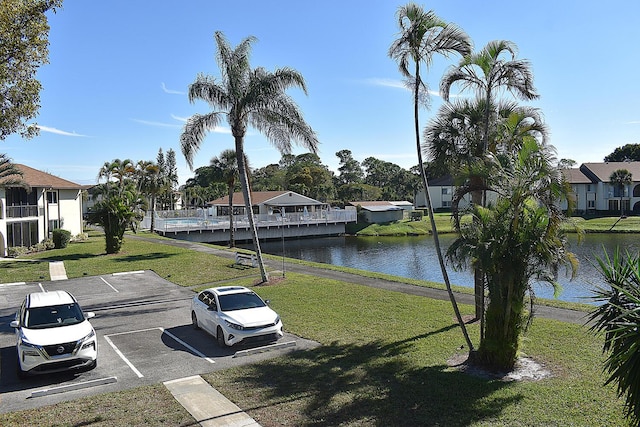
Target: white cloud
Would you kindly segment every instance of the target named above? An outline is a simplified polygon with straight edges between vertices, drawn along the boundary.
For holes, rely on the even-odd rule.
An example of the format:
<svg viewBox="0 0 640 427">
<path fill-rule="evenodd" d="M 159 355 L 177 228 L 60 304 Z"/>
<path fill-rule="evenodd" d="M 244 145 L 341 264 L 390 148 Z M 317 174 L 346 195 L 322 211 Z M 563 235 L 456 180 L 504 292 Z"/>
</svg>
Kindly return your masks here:
<svg viewBox="0 0 640 427">
<path fill-rule="evenodd" d="M 145 125 L 159 127 L 180 128 L 181 126 L 180 124 L 166 123 L 150 121 L 137 119 L 131 119 L 135 122 Z"/>
<path fill-rule="evenodd" d="M 375 78 L 370 78 L 365 80 L 365 83 L 377 86 L 389 87 L 398 89 L 409 90 L 406 85 L 404 81 L 400 80 L 391 79 Z M 438 91 L 428 90 L 429 94 L 432 96 L 440 97 L 440 93 Z"/>
<path fill-rule="evenodd" d="M 164 82 L 161 83 L 162 88 L 165 93 L 170 94 L 185 95 L 186 93 L 182 91 L 175 90 L 169 89 L 167 88 Z"/>
<path fill-rule="evenodd" d="M 365 82 L 372 85 L 379 86 L 389 87 L 403 89 L 407 90 L 406 86 L 404 82 L 400 80 L 391 79 L 375 78 L 370 78 L 365 80 Z"/>
<path fill-rule="evenodd" d="M 43 132 L 51 133 L 64 136 L 79 137 L 87 137 L 87 135 L 79 134 L 75 132 L 71 132 L 65 131 L 50 127 L 39 125 L 36 126 Z"/>
</svg>

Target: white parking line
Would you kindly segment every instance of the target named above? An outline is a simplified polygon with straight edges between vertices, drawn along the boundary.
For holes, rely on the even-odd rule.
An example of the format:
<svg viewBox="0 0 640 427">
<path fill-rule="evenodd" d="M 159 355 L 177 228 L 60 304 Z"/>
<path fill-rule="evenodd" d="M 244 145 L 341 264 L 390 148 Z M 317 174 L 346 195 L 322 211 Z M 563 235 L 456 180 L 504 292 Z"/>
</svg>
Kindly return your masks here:
<svg viewBox="0 0 640 427">
<path fill-rule="evenodd" d="M 157 328 L 159 329 L 165 334 L 169 335 L 172 338 L 176 341 L 181 344 L 188 349 L 204 359 L 210 363 L 215 363 L 215 361 L 211 359 L 196 349 L 177 337 L 171 333 L 167 331 L 162 328 Z"/>
<path fill-rule="evenodd" d="M 146 332 L 157 330 L 161 331 L 164 334 L 166 334 L 174 340 L 182 345 L 189 350 L 210 363 L 214 363 L 216 362 L 204 354 L 188 344 L 173 334 L 160 327 L 153 327 L 155 328 L 150 328 L 133 331 L 123 332 L 106 335 L 103 337 L 120 357 L 132 370 L 141 379 L 143 375 L 124 355 L 116 346 L 109 337 L 115 336 Z"/>
<path fill-rule="evenodd" d="M 43 283 L 38 283 L 38 285 L 43 293 L 44 291 L 45 293 L 45 290 L 42 284 Z"/>
<path fill-rule="evenodd" d="M 113 276 L 125 275 L 132 274 L 141 274 L 146 272 L 143 270 L 138 270 L 138 271 L 120 272 L 112 273 Z"/>
<path fill-rule="evenodd" d="M 86 381 L 85 382 L 69 384 L 35 391 L 31 392 L 31 397 L 38 397 L 47 396 L 52 394 L 63 393 L 69 391 L 82 389 L 95 386 L 108 384 L 112 383 L 117 382 L 117 377 L 107 377 L 109 378 L 104 378 Z"/>
<path fill-rule="evenodd" d="M 0 284 L 0 287 L 4 287 L 17 286 L 24 285 L 27 283 L 25 282 L 14 282 L 12 283 L 6 283 Z"/>
<path fill-rule="evenodd" d="M 114 350 L 121 358 L 133 371 L 140 379 L 144 376 L 135 367 L 124 355 L 113 343 L 108 336 L 104 336 L 105 339 Z"/>
<path fill-rule="evenodd" d="M 119 290 L 118 290 L 108 282 L 102 277 L 99 278 L 107 285 L 111 288 L 117 293 L 119 293 Z"/>
</svg>

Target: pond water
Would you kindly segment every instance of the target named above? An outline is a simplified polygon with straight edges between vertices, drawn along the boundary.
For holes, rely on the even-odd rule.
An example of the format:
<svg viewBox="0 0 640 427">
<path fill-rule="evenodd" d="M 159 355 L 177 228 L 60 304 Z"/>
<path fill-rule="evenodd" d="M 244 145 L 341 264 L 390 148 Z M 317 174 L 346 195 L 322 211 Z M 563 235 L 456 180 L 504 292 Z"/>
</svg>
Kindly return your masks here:
<svg viewBox="0 0 640 427">
<path fill-rule="evenodd" d="M 286 257 L 330 264 L 389 274 L 397 276 L 444 283 L 431 236 L 389 237 L 359 237 L 345 236 L 311 239 L 287 240 L 284 244 Z M 628 234 L 591 234 L 586 236 L 580 245 L 575 237 L 570 238 L 570 250 L 577 255 L 580 262 L 577 278 L 571 280 L 567 272 L 561 269 L 558 279 L 563 288 L 558 300 L 587 303 L 593 303 L 590 299 L 592 288 L 605 285 L 595 265 L 597 256 L 602 257 L 605 249 L 611 255 L 617 246 L 636 254 L 640 248 L 640 235 Z M 473 288 L 473 274 L 469 271 L 457 272 L 448 264 L 447 271 L 451 284 Z M 263 252 L 281 256 L 283 245 L 281 241 L 260 242 Z M 553 289 L 548 283 L 535 284 L 534 289 L 538 297 L 553 299 Z M 444 234 L 440 236 L 441 246 L 444 252 L 455 238 L 454 234 Z"/>
</svg>

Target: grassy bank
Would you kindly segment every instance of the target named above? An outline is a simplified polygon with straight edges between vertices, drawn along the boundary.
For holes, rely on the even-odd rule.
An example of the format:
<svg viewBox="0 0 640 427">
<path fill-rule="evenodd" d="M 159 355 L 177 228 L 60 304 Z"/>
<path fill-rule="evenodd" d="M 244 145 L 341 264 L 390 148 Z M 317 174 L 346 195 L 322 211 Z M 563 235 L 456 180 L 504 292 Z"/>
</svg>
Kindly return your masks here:
<svg viewBox="0 0 640 427">
<path fill-rule="evenodd" d="M 568 232 L 575 232 L 577 228 L 587 233 L 601 233 L 605 232 L 618 233 L 640 233 L 640 217 L 627 217 L 625 218 L 613 217 L 586 219 L 579 217 L 572 217 L 565 222 L 564 229 Z M 418 221 L 404 220 L 390 223 L 365 225 L 361 224 L 356 228 L 351 228 L 352 234 L 360 236 L 401 236 L 422 235 L 431 234 L 431 225 L 428 216 Z M 450 213 L 439 213 L 434 215 L 437 229 L 439 233 L 450 233 L 454 232 Z"/>
<path fill-rule="evenodd" d="M 504 382 L 465 374 L 449 366 L 447 361 L 457 354 L 464 353 L 462 335 L 455 322 L 449 303 L 300 274 L 288 273 L 286 279 L 276 285 L 256 287 L 257 291 L 279 312 L 288 331 L 323 344 L 317 350 L 298 352 L 254 365 L 206 374 L 205 379 L 264 426 L 344 425 L 348 426 L 381 425 L 441 425 L 454 426 L 623 425 L 622 404 L 612 387 L 603 387 L 601 339 L 590 335 L 584 327 L 538 318 L 523 341 L 523 352 L 545 366 L 554 376 L 541 381 Z M 212 281 L 230 279 L 230 283 L 251 284 L 247 271 L 230 268 L 228 259 L 158 244 L 127 239 L 122 254 L 104 256 L 104 240 L 93 236 L 88 242 L 71 244 L 67 249 L 32 255 L 33 259 L 64 260 L 69 275 L 75 277 L 129 270 L 150 269 L 182 286 L 205 286 Z M 134 389 L 123 393 L 107 394 L 32 410 L 0 415 L 0 425 L 83 425 L 106 426 L 135 425 L 188 425 L 193 421 L 160 385 Z M 0 262 L 2 282 L 8 270 L 15 278 L 38 274 L 31 263 L 17 262 L 7 270 Z M 477 341 L 477 325 L 473 324 L 469 328 L 473 340 Z M 473 307 L 461 306 L 463 313 L 472 314 Z"/>
</svg>

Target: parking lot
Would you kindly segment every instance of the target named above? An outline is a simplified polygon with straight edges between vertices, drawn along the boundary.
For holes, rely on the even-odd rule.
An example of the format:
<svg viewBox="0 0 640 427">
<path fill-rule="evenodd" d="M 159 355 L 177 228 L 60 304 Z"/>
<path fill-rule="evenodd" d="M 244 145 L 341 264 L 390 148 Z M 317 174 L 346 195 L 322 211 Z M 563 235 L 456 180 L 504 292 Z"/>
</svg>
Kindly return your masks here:
<svg viewBox="0 0 640 427">
<path fill-rule="evenodd" d="M 137 271 L 117 274 L 49 282 L 0 285 L 0 412 L 7 412 L 41 406 L 92 394 L 113 391 L 195 375 L 275 357 L 294 350 L 314 348 L 317 344 L 286 333 L 285 318 L 285 336 L 275 344 L 263 346 L 242 346 L 224 349 L 217 346 L 214 338 L 201 330 L 195 330 L 191 325 L 189 306 L 194 293 L 190 290 L 171 283 L 150 271 Z M 16 373 L 15 333 L 9 324 L 27 293 L 48 290 L 67 290 L 75 296 L 84 310 L 94 312 L 97 316 L 91 320 L 98 337 L 98 367 L 88 372 L 52 374 L 18 380 Z"/>
</svg>

